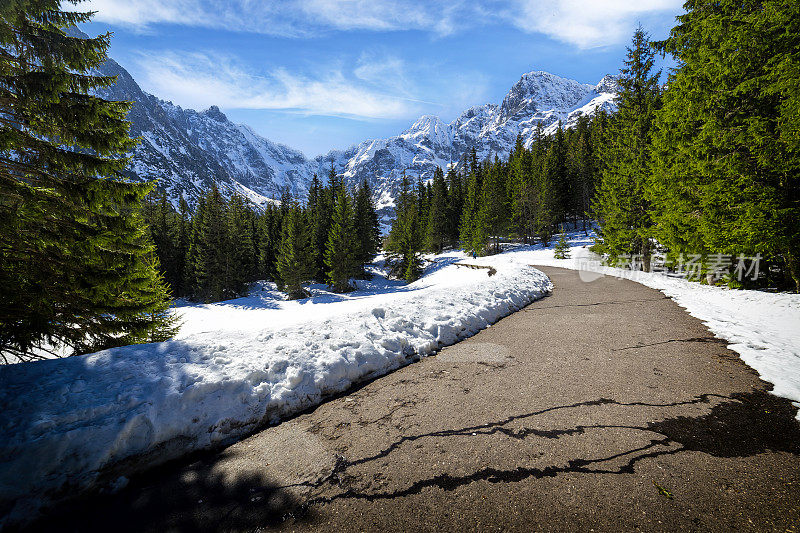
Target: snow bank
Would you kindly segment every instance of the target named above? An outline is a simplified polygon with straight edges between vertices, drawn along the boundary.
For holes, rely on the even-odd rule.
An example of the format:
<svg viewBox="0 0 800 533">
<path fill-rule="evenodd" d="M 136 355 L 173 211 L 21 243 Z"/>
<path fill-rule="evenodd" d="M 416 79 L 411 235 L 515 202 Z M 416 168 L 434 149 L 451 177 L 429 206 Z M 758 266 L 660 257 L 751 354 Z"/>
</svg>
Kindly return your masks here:
<svg viewBox="0 0 800 533">
<path fill-rule="evenodd" d="M 491 258 L 468 262 L 494 265 L 498 273 L 490 278 L 485 271 L 454 267 L 463 254 L 441 255 L 423 279 L 406 286 L 384 280 L 382 285 L 346 296 L 325 294 L 299 302 L 280 302 L 274 298 L 256 296 L 227 303 L 181 308 L 186 324 L 181 335 L 172 341 L 113 349 L 83 356 L 0 367 L 0 516 L 0 524 L 29 518 L 48 502 L 94 485 L 113 483 L 115 477 L 196 450 L 230 442 L 264 425 L 318 403 L 326 396 L 343 391 L 355 383 L 385 373 L 471 335 L 549 292 L 552 286 L 548 278 L 534 268 L 509 259 L 495 266 Z"/>
<path fill-rule="evenodd" d="M 750 290 L 735 290 L 724 287 L 710 286 L 659 273 L 646 273 L 599 265 L 599 258 L 587 250 L 594 240 L 594 233 L 587 237 L 578 232 L 571 234 L 571 259 L 554 260 L 552 249 L 543 249 L 539 246 L 519 248 L 506 253 L 534 265 L 546 265 L 581 270 L 581 277 L 588 282 L 596 279 L 595 272 L 634 281 L 658 290 L 686 309 L 689 314 L 701 320 L 714 335 L 729 342 L 729 348 L 737 353 L 746 364 L 758 372 L 760 378 L 774 385 L 772 394 L 792 400 L 795 406 L 800 407 L 800 294 L 774 293 Z"/>
</svg>

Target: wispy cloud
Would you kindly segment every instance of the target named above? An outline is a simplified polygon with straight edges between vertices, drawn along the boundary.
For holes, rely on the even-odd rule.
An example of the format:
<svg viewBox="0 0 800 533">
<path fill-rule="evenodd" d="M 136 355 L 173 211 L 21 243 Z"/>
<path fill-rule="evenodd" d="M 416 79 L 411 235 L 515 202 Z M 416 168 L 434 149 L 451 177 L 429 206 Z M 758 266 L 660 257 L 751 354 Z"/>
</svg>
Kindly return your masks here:
<svg viewBox="0 0 800 533">
<path fill-rule="evenodd" d="M 650 16 L 667 13 L 677 13 L 684 0 L 570 0 L 518 0 L 513 8 L 505 12 L 503 16 L 507 21 L 524 31 L 542 33 L 555 39 L 584 49 L 620 43 L 629 38 L 636 21 Z"/>
<path fill-rule="evenodd" d="M 139 54 L 139 67 L 144 75 L 142 81 L 146 88 L 154 93 L 188 107 L 203 108 L 213 104 L 224 108 L 265 109 L 290 111 L 318 115 L 373 119 L 405 118 L 419 113 L 419 105 L 404 95 L 393 95 L 377 88 L 368 86 L 342 69 L 330 69 L 313 78 L 294 73 L 284 68 L 277 68 L 262 76 L 255 75 L 233 58 L 216 54 L 167 52 Z"/>
<path fill-rule="evenodd" d="M 617 44 L 628 38 L 635 21 L 640 18 L 678 11 L 683 0 L 514 0 L 510 3 L 492 0 L 284 0 L 273 2 L 260 2 L 252 0 L 90 0 L 72 8 L 97 10 L 95 20 L 146 31 L 154 24 L 168 23 L 260 33 L 288 37 L 309 37 L 332 31 L 364 30 L 380 32 L 385 31 L 422 30 L 441 37 L 487 24 L 505 24 L 528 33 L 540 33 L 580 48 L 587 48 Z"/>
</svg>

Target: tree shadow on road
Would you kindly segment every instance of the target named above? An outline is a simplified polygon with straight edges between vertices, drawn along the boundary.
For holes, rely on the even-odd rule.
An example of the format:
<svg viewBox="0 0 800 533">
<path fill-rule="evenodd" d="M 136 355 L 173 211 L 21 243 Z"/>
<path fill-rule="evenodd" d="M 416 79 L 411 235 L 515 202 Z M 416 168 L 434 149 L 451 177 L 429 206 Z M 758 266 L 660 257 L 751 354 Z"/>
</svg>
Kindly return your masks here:
<svg viewBox="0 0 800 533">
<path fill-rule="evenodd" d="M 475 482 L 506 483 L 570 474 L 616 475 L 633 473 L 637 463 L 647 459 L 690 451 L 702 452 L 717 457 L 748 457 L 767 452 L 786 452 L 800 457 L 800 425 L 795 418 L 796 410 L 789 401 L 760 391 L 729 395 L 704 394 L 687 401 L 660 404 L 644 402 L 620 402 L 607 398 L 553 407 L 534 412 L 517 415 L 480 425 L 402 437 L 374 455 L 350 460 L 341 459 L 330 474 L 303 485 L 322 490 L 320 494 L 306 503 L 310 507 L 342 499 L 356 499 L 370 501 L 385 500 L 417 494 L 428 488 L 450 491 Z M 616 431 L 622 429 L 646 433 L 645 442 L 633 448 L 597 457 L 564 458 L 555 465 L 534 468 L 523 465 L 509 465 L 505 468 L 488 466 L 464 475 L 438 473 L 421 479 L 405 480 L 402 488 L 380 492 L 365 490 L 340 482 L 351 478 L 346 472 L 351 468 L 379 460 L 392 460 L 391 455 L 405 443 L 426 439 L 477 438 L 495 434 L 518 440 L 541 438 L 556 439 L 592 431 Z M 696 417 L 680 416 L 647 423 L 641 426 L 604 424 L 578 425 L 569 428 L 549 429 L 535 423 L 536 417 L 552 411 L 608 405 L 635 407 L 666 408 L 697 404 L 709 403 L 713 399 L 723 400 L 704 414 Z M 508 424 L 528 421 L 525 427 L 510 429 Z M 323 488 L 335 486 L 333 495 Z"/>
<path fill-rule="evenodd" d="M 662 434 L 672 441 L 680 444 L 684 450 L 702 452 L 717 457 L 746 457 L 769 451 L 791 453 L 800 456 L 800 425 L 795 418 L 795 409 L 789 401 L 761 391 L 731 394 L 731 401 L 721 403 L 712 408 L 709 413 L 698 417 L 678 417 L 648 424 L 647 430 Z"/>
<path fill-rule="evenodd" d="M 216 454 L 208 454 L 187 466 L 185 461 L 177 461 L 172 464 L 156 468 L 131 480 L 128 486 L 115 494 L 101 493 L 88 494 L 76 501 L 61 504 L 46 516 L 25 528 L 24 531 L 95 532 L 121 531 L 142 532 L 188 531 L 197 532 L 228 531 L 249 531 L 277 525 L 292 517 L 297 524 L 313 518 L 313 511 L 303 507 L 295 494 L 259 473 L 237 473 L 231 469 L 219 471 L 214 468 L 217 463 L 226 459 L 227 450 Z"/>
<path fill-rule="evenodd" d="M 323 518 L 325 504 L 338 500 L 354 499 L 368 501 L 390 500 L 420 493 L 429 488 L 451 491 L 476 482 L 511 483 L 570 474 L 609 475 L 632 474 L 640 461 L 692 451 L 723 458 L 748 457 L 768 452 L 783 452 L 800 456 L 800 425 L 795 418 L 796 410 L 789 401 L 761 391 L 728 395 L 703 394 L 687 400 L 672 403 L 622 402 L 606 398 L 550 407 L 473 426 L 403 436 L 374 454 L 358 458 L 339 457 L 331 472 L 321 477 L 292 485 L 280 486 L 261 474 L 249 473 L 231 476 L 231 468 L 214 470 L 216 464 L 225 461 L 230 450 L 215 454 L 204 453 L 196 462 L 178 461 L 173 465 L 157 468 L 132 480 L 130 485 L 117 494 L 90 494 L 76 503 L 63 505 L 28 529 L 38 531 L 246 531 L 277 526 L 290 518 L 297 527 Z M 374 462 L 379 472 L 383 461 L 393 461 L 393 454 L 403 445 L 428 439 L 483 438 L 489 435 L 523 441 L 538 439 L 558 439 L 594 431 L 617 431 L 621 429 L 641 432 L 645 436 L 633 447 L 590 457 L 565 457 L 549 466 L 531 467 L 521 463 L 487 466 L 461 475 L 429 471 L 426 477 L 397 479 L 400 486 L 392 490 L 376 491 L 361 486 L 349 470 Z M 700 416 L 675 416 L 638 425 L 593 424 L 554 428 L 536 422 L 539 416 L 556 411 L 607 406 L 665 409 L 719 402 Z"/>
</svg>

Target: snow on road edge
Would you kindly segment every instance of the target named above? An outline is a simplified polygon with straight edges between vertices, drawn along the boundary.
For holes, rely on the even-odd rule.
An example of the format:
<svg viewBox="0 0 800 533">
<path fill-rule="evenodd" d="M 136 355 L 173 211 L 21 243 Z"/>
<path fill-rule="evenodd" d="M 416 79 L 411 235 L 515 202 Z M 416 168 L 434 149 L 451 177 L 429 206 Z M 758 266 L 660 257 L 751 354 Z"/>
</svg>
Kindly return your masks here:
<svg viewBox="0 0 800 533">
<path fill-rule="evenodd" d="M 647 273 L 600 265 L 599 258 L 586 248 L 594 240 L 592 232 L 588 237 L 576 232 L 571 235 L 571 259 L 559 260 L 553 258 L 553 250 L 536 247 L 522 248 L 506 253 L 525 258 L 529 264 L 560 267 L 581 271 L 580 276 L 589 283 L 600 274 L 631 280 L 660 291 L 686 310 L 690 315 L 702 321 L 715 336 L 729 342 L 728 348 L 739 354 L 743 362 L 755 370 L 761 379 L 773 385 L 772 394 L 791 400 L 800 409 L 800 294 L 774 293 L 752 290 L 738 290 L 725 287 L 704 285 L 678 277 L 667 276 L 661 273 Z M 800 421 L 800 410 L 796 417 Z"/>
<path fill-rule="evenodd" d="M 497 266 L 497 274 L 488 278 L 486 271 L 447 266 L 431 276 L 440 281 L 399 298 L 379 299 L 371 309 L 278 329 L 265 325 L 259 333 L 249 330 L 211 331 L 180 340 L 118 348 L 83 356 L 0 367 L 0 478 L 0 511 L 7 512 L 0 525 L 29 519 L 50 502 L 108 480 L 109 471 L 119 474 L 115 466 L 125 463 L 127 469 L 139 470 L 187 453 L 232 442 L 268 422 L 277 422 L 359 382 L 388 372 L 467 337 L 548 293 L 553 287 L 547 276 L 527 265 L 508 260 Z M 491 257 L 476 261 L 492 265 Z"/>
</svg>

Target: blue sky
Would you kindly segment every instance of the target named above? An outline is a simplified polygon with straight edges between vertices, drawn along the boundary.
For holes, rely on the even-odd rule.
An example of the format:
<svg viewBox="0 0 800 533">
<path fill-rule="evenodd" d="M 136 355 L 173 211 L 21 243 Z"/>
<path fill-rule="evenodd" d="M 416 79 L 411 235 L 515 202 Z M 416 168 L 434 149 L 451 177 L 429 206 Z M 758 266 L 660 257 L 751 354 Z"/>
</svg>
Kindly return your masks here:
<svg viewBox="0 0 800 533">
<path fill-rule="evenodd" d="M 272 0 L 90 0 L 77 7 L 97 11 L 93 22 L 81 27 L 92 36 L 109 29 L 114 32 L 110 53 L 148 92 L 182 106 L 200 110 L 216 104 L 234 121 L 246 123 L 271 140 L 287 144 L 312 156 L 371 138 L 397 135 L 421 114 L 435 114 L 448 123 L 470 106 L 499 101 L 524 72 L 543 70 L 586 83 L 596 83 L 604 74 L 618 72 L 634 27 L 640 22 L 655 39 L 665 38 L 681 11 L 682 0 L 447 0 Z"/>
</svg>

